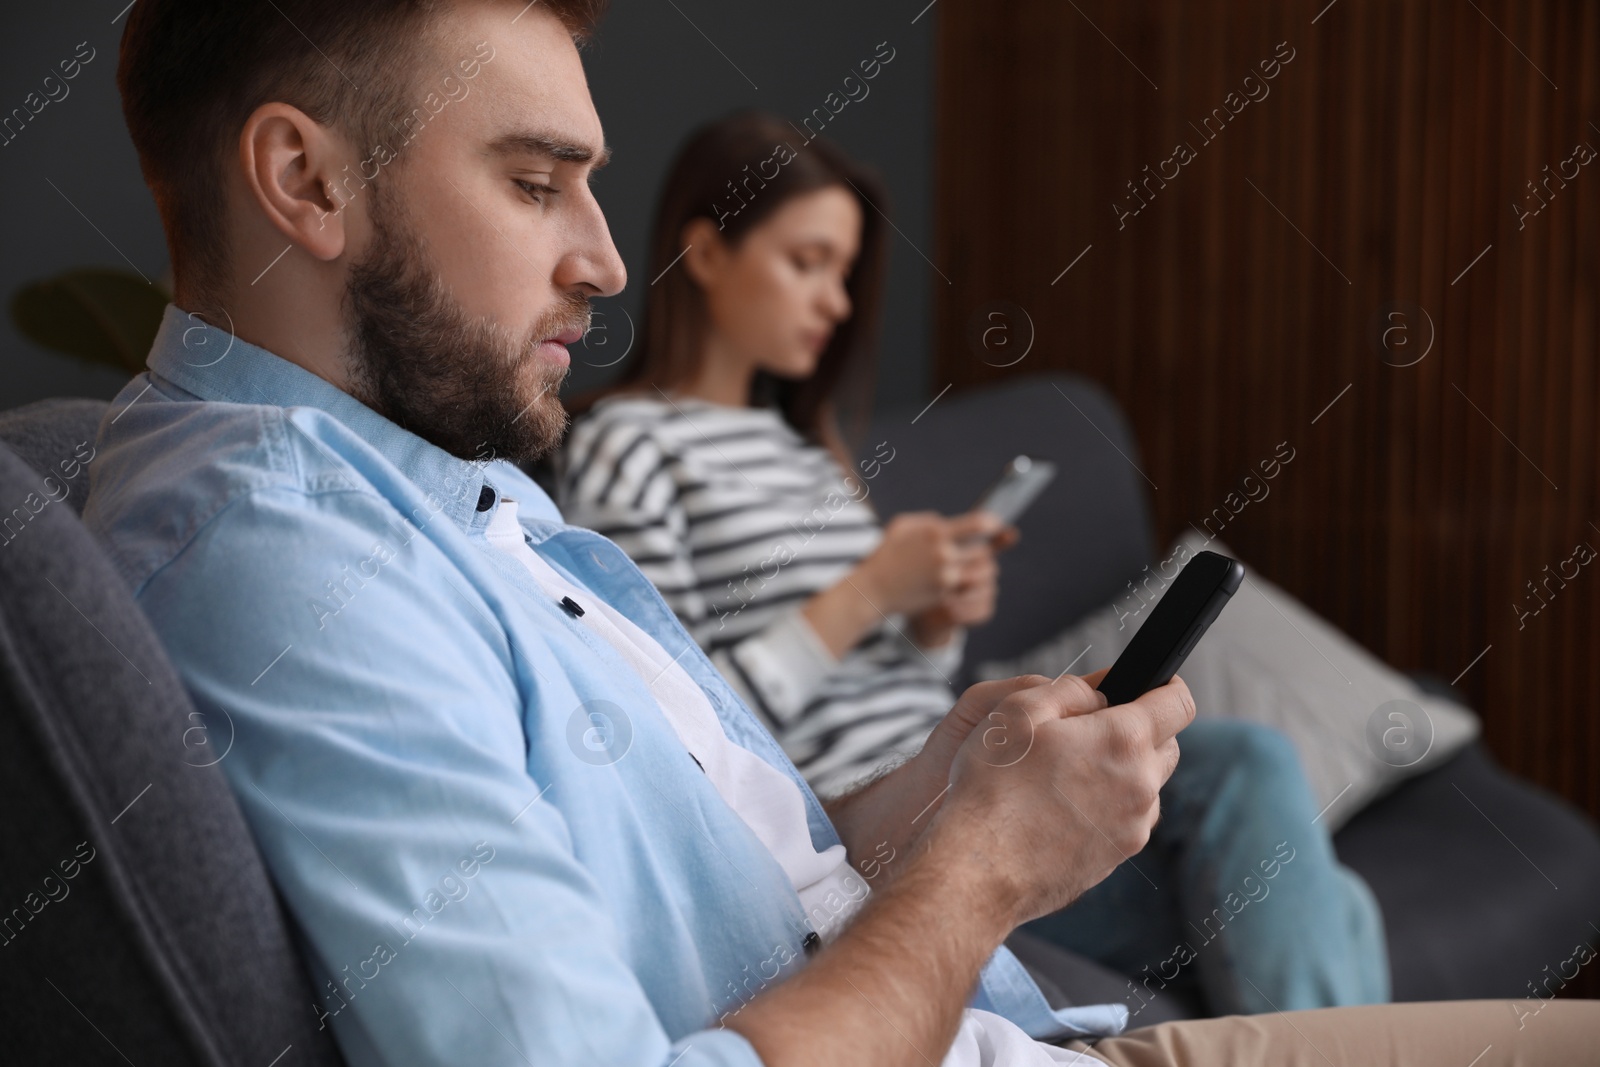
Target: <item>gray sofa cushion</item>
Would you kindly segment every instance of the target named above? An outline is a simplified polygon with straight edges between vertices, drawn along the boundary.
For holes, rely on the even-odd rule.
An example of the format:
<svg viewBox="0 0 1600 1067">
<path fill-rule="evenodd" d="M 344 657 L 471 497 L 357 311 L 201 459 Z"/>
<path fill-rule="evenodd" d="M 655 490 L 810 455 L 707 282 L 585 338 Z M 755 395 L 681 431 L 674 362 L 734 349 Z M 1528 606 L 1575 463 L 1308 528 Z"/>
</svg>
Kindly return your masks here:
<svg viewBox="0 0 1600 1067">
<path fill-rule="evenodd" d="M 290 937 L 290 929 L 244 821 L 217 765 L 231 733 L 227 723 L 201 723 L 151 628 L 75 512 L 55 501 L 6 531 L 0 546 L 0 796 L 6 816 L 0 824 L 0 997 L 6 1020 L 3 1061 L 32 1064 L 151 1064 L 334 1065 L 342 1062 L 327 1030 L 318 1032 L 312 991 Z M 5 514 L 40 489 L 43 474 L 0 445 L 0 498 Z M 85 423 L 67 421 L 60 435 L 39 437 L 31 451 L 46 468 L 77 445 Z M 74 419 L 90 410 L 67 408 Z"/>
<path fill-rule="evenodd" d="M 1442 766 L 1480 735 L 1479 721 L 1455 696 L 1430 694 L 1264 576 L 1245 559 L 1246 576 L 1239 590 L 1184 663 L 1181 672 L 1196 701 L 1198 717 L 1240 719 L 1278 728 L 1294 743 L 1325 825 L 1334 832 L 1363 807 L 1405 779 Z M 1226 544 L 1191 529 L 1182 532 L 1143 592 L 1153 606 L 1147 610 L 1142 597 L 1130 594 L 1094 611 L 1022 658 L 975 665 L 974 674 L 983 679 L 1026 674 L 1056 675 L 1070 663 L 1079 674 L 1112 666 L 1165 594 L 1159 575 L 1174 574 L 1183 561 L 1204 550 L 1237 556 Z"/>
</svg>

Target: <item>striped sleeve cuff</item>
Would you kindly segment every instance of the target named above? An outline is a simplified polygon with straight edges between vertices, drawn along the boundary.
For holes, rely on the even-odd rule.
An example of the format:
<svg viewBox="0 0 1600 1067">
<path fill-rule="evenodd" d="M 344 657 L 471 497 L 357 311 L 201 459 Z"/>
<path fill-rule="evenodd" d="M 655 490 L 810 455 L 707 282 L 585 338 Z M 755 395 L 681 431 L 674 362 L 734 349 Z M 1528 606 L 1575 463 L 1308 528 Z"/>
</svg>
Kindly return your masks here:
<svg viewBox="0 0 1600 1067">
<path fill-rule="evenodd" d="M 782 614 L 760 632 L 741 642 L 729 654 L 750 686 L 763 711 L 779 726 L 786 726 L 793 722 L 820 687 L 822 682 L 836 670 L 838 662 L 797 607 Z"/>
</svg>

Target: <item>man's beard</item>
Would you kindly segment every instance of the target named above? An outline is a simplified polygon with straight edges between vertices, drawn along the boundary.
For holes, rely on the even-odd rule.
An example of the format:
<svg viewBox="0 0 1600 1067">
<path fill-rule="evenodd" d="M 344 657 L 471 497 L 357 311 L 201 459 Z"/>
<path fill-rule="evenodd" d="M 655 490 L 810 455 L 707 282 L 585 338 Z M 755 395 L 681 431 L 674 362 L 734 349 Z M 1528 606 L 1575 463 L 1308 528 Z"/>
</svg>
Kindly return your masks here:
<svg viewBox="0 0 1600 1067">
<path fill-rule="evenodd" d="M 548 362 L 536 351 L 539 342 L 574 327 L 587 331 L 590 307 L 585 297 L 568 293 L 519 339 L 493 321 L 468 315 L 447 292 L 403 208 L 371 198 L 372 243 L 366 256 L 351 268 L 344 316 L 350 344 L 350 393 L 369 408 L 461 459 L 505 459 L 517 464 L 539 458 L 560 443 L 568 418 L 557 394 L 570 368 Z"/>
</svg>

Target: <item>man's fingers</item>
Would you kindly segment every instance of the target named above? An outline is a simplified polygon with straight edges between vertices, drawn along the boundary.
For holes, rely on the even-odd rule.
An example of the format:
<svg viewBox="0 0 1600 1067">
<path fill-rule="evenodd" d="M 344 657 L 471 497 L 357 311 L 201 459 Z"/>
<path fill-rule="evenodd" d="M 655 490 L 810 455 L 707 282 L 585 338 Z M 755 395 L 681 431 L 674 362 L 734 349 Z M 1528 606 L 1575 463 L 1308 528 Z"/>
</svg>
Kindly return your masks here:
<svg viewBox="0 0 1600 1067">
<path fill-rule="evenodd" d="M 1178 741 L 1175 737 L 1167 740 L 1158 751 L 1162 754 L 1165 771 L 1163 775 L 1163 784 L 1167 781 L 1175 771 L 1179 763 L 1181 754 Z"/>
<path fill-rule="evenodd" d="M 1140 706 L 1150 715 L 1156 739 L 1162 741 L 1172 738 L 1193 721 L 1196 710 L 1192 696 L 1185 683 L 1176 676 L 1171 682 L 1148 692 L 1132 703 Z"/>
<path fill-rule="evenodd" d="M 1098 684 L 1107 672 L 1108 668 L 1104 668 L 1088 675 L 1080 676 L 1064 673 L 1051 681 L 1052 686 L 1056 688 L 1071 685 L 1080 694 L 1073 707 L 1066 715 L 1088 714 L 1109 706 L 1106 697 L 1098 691 Z"/>
<path fill-rule="evenodd" d="M 975 683 L 964 690 L 951 713 L 969 722 L 976 722 L 1014 692 L 1035 687 L 1049 680 L 1037 675 L 1021 675 Z"/>
<path fill-rule="evenodd" d="M 1064 673 L 1055 678 L 1045 680 L 1043 685 L 1036 687 L 1035 693 L 1047 703 L 1052 713 L 1051 717 L 1064 718 L 1094 712 L 1106 706 L 1106 699 L 1087 680 L 1079 676 Z"/>
<path fill-rule="evenodd" d="M 997 694 L 988 702 L 992 706 L 1011 693 L 1021 689 L 1034 688 L 1049 681 L 1046 676 L 1035 674 L 1024 674 L 1011 677 L 976 683 L 966 691 L 970 692 L 977 690 L 991 690 Z"/>
</svg>

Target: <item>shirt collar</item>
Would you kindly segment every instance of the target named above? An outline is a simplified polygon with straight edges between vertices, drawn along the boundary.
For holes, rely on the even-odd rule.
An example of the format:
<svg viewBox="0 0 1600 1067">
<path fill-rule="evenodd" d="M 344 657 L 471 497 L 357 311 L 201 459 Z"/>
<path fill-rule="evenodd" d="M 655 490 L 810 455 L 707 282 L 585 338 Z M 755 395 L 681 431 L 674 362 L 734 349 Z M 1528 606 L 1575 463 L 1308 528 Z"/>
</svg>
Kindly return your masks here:
<svg viewBox="0 0 1600 1067">
<path fill-rule="evenodd" d="M 306 406 L 321 409 L 355 432 L 423 490 L 435 490 L 448 484 L 462 489 L 443 496 L 445 512 L 463 529 L 472 526 L 486 479 L 483 463 L 461 459 L 394 423 L 313 372 L 242 339 L 227 329 L 204 322 L 198 315 L 168 304 L 146 363 L 152 372 L 204 400 L 289 407 Z"/>
</svg>

